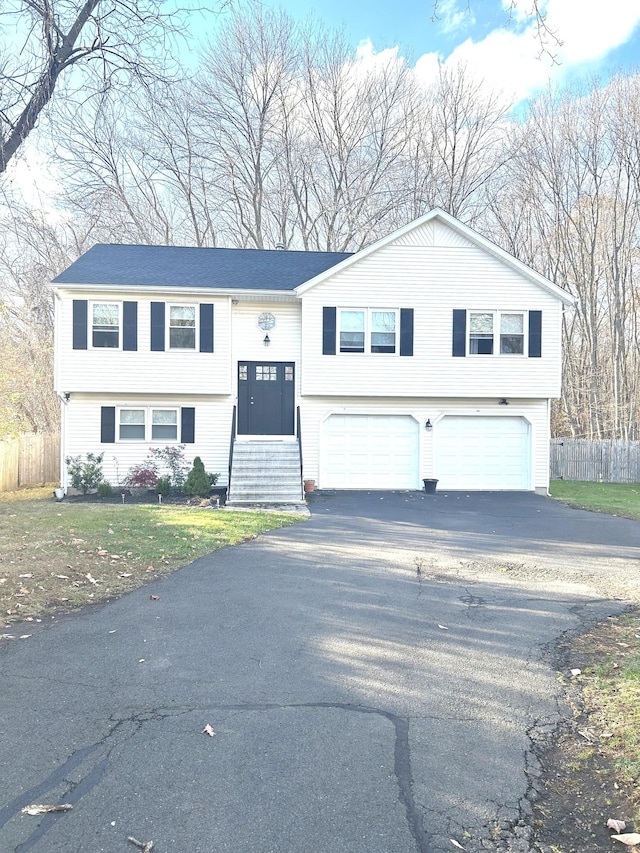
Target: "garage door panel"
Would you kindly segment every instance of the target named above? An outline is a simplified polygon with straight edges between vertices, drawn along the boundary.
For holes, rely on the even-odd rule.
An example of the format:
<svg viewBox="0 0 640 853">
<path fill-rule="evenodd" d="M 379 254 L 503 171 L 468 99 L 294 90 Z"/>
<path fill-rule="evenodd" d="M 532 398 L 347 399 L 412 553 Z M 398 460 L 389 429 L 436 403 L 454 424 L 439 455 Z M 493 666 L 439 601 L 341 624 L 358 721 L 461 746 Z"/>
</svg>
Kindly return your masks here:
<svg viewBox="0 0 640 853">
<path fill-rule="evenodd" d="M 530 488 L 531 466 L 531 446 L 529 425 L 522 417 L 452 416 L 444 416 L 437 426 L 434 436 L 434 447 L 435 473 L 441 489 L 497 490 Z"/>
<path fill-rule="evenodd" d="M 332 415 L 324 423 L 322 449 L 321 484 L 322 488 L 417 488 L 419 479 L 418 456 L 418 424 L 412 417 L 401 415 Z"/>
</svg>

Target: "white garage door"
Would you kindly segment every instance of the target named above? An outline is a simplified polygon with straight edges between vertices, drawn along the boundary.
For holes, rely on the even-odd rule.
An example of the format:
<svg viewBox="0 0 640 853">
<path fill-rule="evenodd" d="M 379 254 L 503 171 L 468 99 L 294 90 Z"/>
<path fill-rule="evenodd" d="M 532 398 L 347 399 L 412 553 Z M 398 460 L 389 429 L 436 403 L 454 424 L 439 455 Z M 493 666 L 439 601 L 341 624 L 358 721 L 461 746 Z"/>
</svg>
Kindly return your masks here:
<svg viewBox="0 0 640 853">
<path fill-rule="evenodd" d="M 494 490 L 527 490 L 531 488 L 531 444 L 529 424 L 521 417 L 446 416 L 435 425 L 434 432 L 435 474 L 439 481 L 437 489 Z"/>
<path fill-rule="evenodd" d="M 418 423 L 411 416 L 375 415 L 333 415 L 328 418 L 323 429 L 321 476 L 321 488 L 386 489 L 414 489 L 420 486 L 418 457 L 419 429 Z"/>
</svg>

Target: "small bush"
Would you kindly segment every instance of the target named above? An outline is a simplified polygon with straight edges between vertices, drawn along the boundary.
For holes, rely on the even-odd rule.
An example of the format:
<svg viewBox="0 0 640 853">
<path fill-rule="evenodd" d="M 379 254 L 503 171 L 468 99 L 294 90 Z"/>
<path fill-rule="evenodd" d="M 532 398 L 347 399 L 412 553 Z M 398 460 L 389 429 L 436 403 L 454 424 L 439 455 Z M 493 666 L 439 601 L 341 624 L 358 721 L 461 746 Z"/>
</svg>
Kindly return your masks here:
<svg viewBox="0 0 640 853">
<path fill-rule="evenodd" d="M 130 468 L 121 484 L 127 488 L 146 489 L 152 489 L 156 486 L 158 479 L 158 472 L 156 464 L 152 460 L 146 459 L 146 460 Z"/>
<path fill-rule="evenodd" d="M 216 485 L 220 476 L 219 473 L 213 473 L 207 472 L 207 477 L 209 478 L 210 486 L 212 487 Z"/>
<path fill-rule="evenodd" d="M 70 478 L 72 487 L 80 491 L 85 495 L 92 489 L 97 488 L 99 484 L 103 481 L 103 475 L 101 466 L 104 454 L 100 454 L 86 453 L 86 461 L 83 462 L 80 455 L 74 457 L 70 456 L 66 457 L 65 461 Z"/>
<path fill-rule="evenodd" d="M 201 459 L 198 455 L 194 460 L 193 466 L 184 484 L 183 490 L 187 494 L 193 496 L 198 496 L 204 498 L 209 496 L 210 490 L 212 485 L 209 476 L 206 472 Z"/>
<path fill-rule="evenodd" d="M 168 445 L 163 448 L 153 447 L 149 448 L 153 457 L 160 462 L 161 467 L 167 467 L 170 471 L 170 477 L 171 485 L 180 491 L 183 486 L 189 471 L 189 467 L 184 454 L 185 444 L 179 445 Z"/>
<path fill-rule="evenodd" d="M 171 491 L 171 476 L 162 476 L 164 477 L 159 477 L 156 483 L 156 492 L 164 497 L 170 495 Z"/>
<path fill-rule="evenodd" d="M 97 493 L 99 497 L 109 497 L 112 495 L 113 491 L 111 484 L 107 481 L 103 481 L 98 484 L 97 489 Z"/>
</svg>

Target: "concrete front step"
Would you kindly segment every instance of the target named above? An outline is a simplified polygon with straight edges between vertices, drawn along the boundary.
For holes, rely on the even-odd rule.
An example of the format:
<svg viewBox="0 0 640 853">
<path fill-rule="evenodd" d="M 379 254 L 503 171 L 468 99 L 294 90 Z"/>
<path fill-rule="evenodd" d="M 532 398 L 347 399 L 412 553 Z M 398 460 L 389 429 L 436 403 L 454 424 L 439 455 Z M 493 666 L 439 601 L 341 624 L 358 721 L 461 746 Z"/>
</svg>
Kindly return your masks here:
<svg viewBox="0 0 640 853">
<path fill-rule="evenodd" d="M 238 441 L 234 444 L 230 488 L 226 505 L 304 505 L 301 478 L 299 448 L 296 441 Z"/>
</svg>

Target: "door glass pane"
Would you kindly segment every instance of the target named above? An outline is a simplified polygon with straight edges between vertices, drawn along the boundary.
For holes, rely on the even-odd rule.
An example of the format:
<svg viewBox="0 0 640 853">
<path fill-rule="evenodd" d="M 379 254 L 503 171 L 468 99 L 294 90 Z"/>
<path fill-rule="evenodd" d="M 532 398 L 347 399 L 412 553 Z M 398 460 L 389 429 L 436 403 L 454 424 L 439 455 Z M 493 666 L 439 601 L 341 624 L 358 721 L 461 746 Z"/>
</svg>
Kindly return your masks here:
<svg viewBox="0 0 640 853">
<path fill-rule="evenodd" d="M 247 381 L 248 377 L 248 366 L 246 365 L 240 365 L 239 368 L 239 380 L 242 381 Z"/>
<path fill-rule="evenodd" d="M 293 381 L 294 372 L 293 367 L 294 366 L 285 366 L 285 381 Z"/>
<path fill-rule="evenodd" d="M 277 366 L 273 365 L 256 365 L 256 381 L 277 381 Z"/>
</svg>

